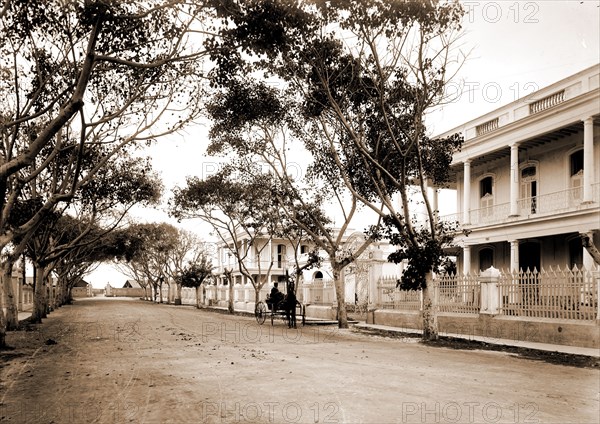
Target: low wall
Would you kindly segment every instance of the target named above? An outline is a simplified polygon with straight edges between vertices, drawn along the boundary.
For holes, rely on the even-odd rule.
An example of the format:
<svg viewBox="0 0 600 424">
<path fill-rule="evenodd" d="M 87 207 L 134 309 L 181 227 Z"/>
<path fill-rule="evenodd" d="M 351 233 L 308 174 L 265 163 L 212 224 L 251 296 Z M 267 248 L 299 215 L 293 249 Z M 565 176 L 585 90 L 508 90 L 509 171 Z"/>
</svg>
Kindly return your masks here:
<svg viewBox="0 0 600 424">
<path fill-rule="evenodd" d="M 73 287 L 71 290 L 71 296 L 74 298 L 89 297 L 90 295 L 90 290 L 87 289 L 89 288 L 83 287 Z"/>
<path fill-rule="evenodd" d="M 317 305 L 307 305 L 305 308 L 305 317 L 310 318 L 328 320 L 337 320 L 337 309 L 331 306 Z"/>
<path fill-rule="evenodd" d="M 441 336 L 459 334 L 463 336 L 480 336 L 519 341 L 546 343 L 591 348 L 600 348 L 600 321 L 584 321 L 562 320 L 542 318 L 495 316 L 480 314 L 462 314 L 440 313 L 438 317 L 439 332 Z M 422 330 L 422 315 L 419 311 L 369 310 L 367 317 L 367 323 L 397 327 L 408 331 L 412 329 Z"/>
<path fill-rule="evenodd" d="M 109 293 L 108 291 L 106 294 L 107 297 L 145 297 L 145 290 L 142 288 L 111 288 Z"/>
</svg>

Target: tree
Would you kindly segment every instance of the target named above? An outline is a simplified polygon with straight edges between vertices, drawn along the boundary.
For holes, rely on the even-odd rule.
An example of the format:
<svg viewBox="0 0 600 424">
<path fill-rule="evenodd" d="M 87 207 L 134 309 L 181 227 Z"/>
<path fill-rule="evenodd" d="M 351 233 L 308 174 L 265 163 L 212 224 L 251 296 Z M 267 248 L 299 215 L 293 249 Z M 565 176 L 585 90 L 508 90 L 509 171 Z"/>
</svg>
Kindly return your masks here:
<svg viewBox="0 0 600 424">
<path fill-rule="evenodd" d="M 232 154 L 237 174 L 249 180 L 256 180 L 267 185 L 265 191 L 271 203 L 270 219 L 275 222 L 273 227 L 276 233 L 286 232 L 291 236 L 307 237 L 313 246 L 326 252 L 332 267 L 338 306 L 338 321 L 341 328 L 347 328 L 345 293 L 342 270 L 367 248 L 374 239 L 368 238 L 353 251 L 348 251 L 345 246 L 347 232 L 354 220 L 359 206 L 356 198 L 348 195 L 347 187 L 338 181 L 345 178 L 350 186 L 353 182 L 334 168 L 323 161 L 338 152 L 328 146 L 317 146 L 315 138 L 294 139 L 306 147 L 305 155 L 312 155 L 314 162 L 305 179 L 295 178 L 290 171 L 288 156 L 289 145 L 288 134 L 296 129 L 292 101 L 282 101 L 277 91 L 261 83 L 254 83 L 249 80 L 242 83 L 235 81 L 223 87 L 223 91 L 214 96 L 208 104 L 208 110 L 214 122 L 210 132 L 211 140 L 208 153 Z M 322 209 L 327 205 L 328 210 L 334 209 L 342 219 L 342 225 L 338 228 L 331 226 L 332 221 Z M 253 164 L 258 162 L 266 165 L 268 172 L 264 173 Z M 254 214 L 266 208 L 253 208 L 248 213 Z M 318 255 L 315 251 L 310 259 L 317 260 Z M 301 273 L 301 269 L 297 267 L 296 272 Z M 265 216 L 260 222 L 267 221 Z M 313 264 L 307 263 L 306 268 Z M 235 201 L 241 197 L 235 196 Z"/>
<path fill-rule="evenodd" d="M 231 167 L 224 167 L 221 171 L 203 180 L 196 177 L 187 178 L 187 187 L 175 189 L 170 212 L 176 219 L 199 218 L 211 225 L 220 241 L 227 247 L 229 253 L 235 257 L 239 272 L 249 280 L 255 289 L 255 303 L 259 302 L 259 292 L 266 282 L 266 278 L 273 266 L 272 252 L 269 250 L 270 242 L 275 233 L 277 225 L 277 211 L 274 206 L 271 187 L 262 176 L 246 175 L 248 179 L 235 179 L 242 174 L 234 174 Z M 231 270 L 226 270 L 230 292 L 230 312 L 233 312 Z M 253 264 L 249 263 L 253 250 L 257 259 Z M 257 267 L 258 273 L 254 274 L 251 269 Z"/>
<path fill-rule="evenodd" d="M 185 287 L 191 287 L 196 289 L 196 307 L 200 309 L 200 290 L 204 288 L 203 284 L 212 274 L 213 267 L 211 257 L 205 254 L 201 254 L 195 261 L 189 263 L 182 271 L 178 278 L 178 283 Z"/>
<path fill-rule="evenodd" d="M 443 187 L 448 178 L 448 167 L 454 151 L 459 148 L 462 140 L 458 135 L 442 140 L 432 140 L 428 136 L 424 121 L 427 112 L 445 101 L 444 88 L 453 73 L 452 56 L 463 12 L 459 2 L 420 1 L 416 2 L 367 0 L 295 3 L 267 0 L 249 3 L 232 0 L 220 11 L 232 25 L 223 26 L 218 38 L 210 40 L 214 61 L 220 65 L 215 71 L 215 80 L 229 99 L 228 105 L 242 109 L 249 104 L 238 100 L 239 106 L 230 103 L 240 91 L 263 92 L 283 103 L 291 115 L 286 122 L 295 135 L 302 140 L 315 159 L 313 171 L 334 186 L 341 184 L 348 190 L 353 201 L 371 210 L 383 220 L 384 230 L 375 225 L 369 235 L 373 238 L 387 236 L 398 249 L 389 259 L 394 261 L 408 260 L 408 267 L 400 282 L 402 288 L 425 290 L 424 338 L 437 338 L 437 322 L 427 283 L 443 259 L 443 248 L 451 239 L 451 229 L 439 222 L 428 195 L 428 183 Z M 414 221 L 415 207 L 426 207 L 428 219 L 423 223 Z M 256 82 L 266 72 L 279 84 L 256 90 L 265 83 Z"/>
<path fill-rule="evenodd" d="M 207 256 L 204 244 L 196 234 L 179 228 L 178 230 L 177 242 L 168 253 L 168 260 L 166 266 L 166 275 L 176 283 L 176 292 L 174 302 L 177 306 L 181 304 L 181 291 L 182 285 L 179 278 L 186 269 L 187 264 L 192 264 L 201 263 Z"/>
<path fill-rule="evenodd" d="M 150 223 L 148 224 L 138 224 L 130 225 L 127 231 L 130 244 L 136 247 L 131 251 L 132 255 L 128 262 L 122 263 L 120 268 L 125 274 L 130 276 L 138 281 L 147 281 L 152 288 L 153 292 L 153 298 L 155 302 L 162 303 L 162 287 L 167 275 L 169 264 L 169 256 L 176 247 L 178 242 L 178 229 L 170 224 L 164 223 Z"/>
<path fill-rule="evenodd" d="M 44 1 L 4 1 L 0 15 L 0 251 L 10 245 L 15 238 L 29 234 L 59 203 L 71 201 L 79 188 L 93 180 L 128 145 L 150 142 L 166 134 L 179 130 L 198 116 L 201 85 L 199 81 L 203 52 L 194 48 L 192 42 L 202 34 L 199 17 L 206 12 L 204 6 L 169 0 L 64 2 L 59 0 Z M 59 185 L 49 186 L 48 196 L 19 227 L 9 227 L 9 218 L 23 191 L 44 170 L 55 166 L 57 160 L 67 161 L 67 172 Z M 96 166 L 83 171 L 81 165 L 89 145 L 98 147 L 100 156 Z M 1 286 L 0 298 L 12 297 L 6 281 Z M 5 331 L 4 313 L 0 313 L 0 331 Z"/>
<path fill-rule="evenodd" d="M 33 319 L 37 322 L 46 315 L 46 311 L 62 304 L 68 296 L 73 283 L 78 280 L 58 280 L 61 298 L 49 299 L 45 294 L 50 289 L 45 286 L 48 277 L 62 258 L 69 255 L 74 250 L 78 259 L 82 263 L 77 264 L 67 261 L 62 262 L 62 275 L 68 275 L 70 270 L 64 268 L 68 264 L 72 264 L 82 272 L 92 266 L 93 262 L 103 259 L 98 256 L 101 250 L 108 252 L 111 248 L 97 244 L 106 241 L 108 233 L 115 229 L 132 206 L 154 204 L 158 199 L 162 188 L 159 179 L 152 173 L 148 160 L 123 155 L 118 158 L 110 169 L 78 190 L 76 197 L 70 204 L 48 213 L 45 219 L 27 233 L 17 239 L 12 252 L 5 264 L 12 262 L 10 258 L 20 254 L 25 247 L 36 269 L 35 296 Z M 51 172 L 43 171 L 40 176 L 48 173 L 52 174 L 49 178 L 54 183 L 57 174 L 61 175 L 62 168 L 57 166 Z M 32 194 L 43 189 L 46 179 L 39 178 L 34 181 L 42 187 L 33 186 Z M 4 278 L 10 280 L 11 265 L 4 268 Z M 83 169 L 93 165 L 94 159 L 85 161 Z M 43 194 L 35 196 L 32 200 L 44 201 Z M 79 279 L 84 276 L 75 274 L 73 278 Z M 86 262 L 84 255 L 92 256 Z"/>
</svg>

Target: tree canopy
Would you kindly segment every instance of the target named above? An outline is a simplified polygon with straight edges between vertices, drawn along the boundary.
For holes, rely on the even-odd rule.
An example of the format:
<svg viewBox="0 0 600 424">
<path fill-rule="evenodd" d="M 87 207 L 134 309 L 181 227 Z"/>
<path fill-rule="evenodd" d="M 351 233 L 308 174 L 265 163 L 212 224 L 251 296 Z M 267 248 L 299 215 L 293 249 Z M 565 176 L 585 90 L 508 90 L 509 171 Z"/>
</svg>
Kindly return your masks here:
<svg viewBox="0 0 600 424">
<path fill-rule="evenodd" d="M 341 198 L 343 192 L 352 199 L 350 212 L 359 207 L 368 208 L 382 219 L 368 233 L 370 240 L 387 236 L 399 249 L 389 260 L 408 260 L 408 270 L 401 283 L 404 288 L 426 289 L 426 275 L 441 265 L 444 248 L 451 239 L 448 226 L 439 223 L 428 194 L 429 186 L 442 187 L 449 181 L 448 166 L 462 140 L 459 135 L 433 140 L 425 127 L 425 117 L 428 111 L 445 101 L 444 87 L 456 69 L 454 44 L 460 31 L 463 9 L 457 1 L 427 1 L 413 2 L 374 0 L 303 2 L 265 0 L 252 2 L 230 0 L 218 11 L 223 20 L 218 35 L 208 40 L 213 62 L 217 64 L 210 76 L 217 91 L 208 109 L 215 123 L 211 130 L 212 150 L 233 152 L 239 156 L 251 154 L 265 158 L 266 141 L 295 139 L 301 142 L 313 160 L 306 174 L 312 183 L 334 198 Z M 422 204 L 427 210 L 427 222 L 414 221 L 415 209 Z M 285 154 L 285 148 L 269 149 L 271 160 Z M 282 174 L 280 180 L 288 183 L 291 194 L 300 187 Z"/>
</svg>

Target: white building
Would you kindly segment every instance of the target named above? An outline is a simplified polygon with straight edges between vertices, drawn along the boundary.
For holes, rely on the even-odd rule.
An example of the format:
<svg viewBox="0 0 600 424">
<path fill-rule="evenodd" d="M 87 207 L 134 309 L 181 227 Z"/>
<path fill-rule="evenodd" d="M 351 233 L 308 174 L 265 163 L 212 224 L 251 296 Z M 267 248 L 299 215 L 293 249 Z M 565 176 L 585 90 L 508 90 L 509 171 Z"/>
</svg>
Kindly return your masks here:
<svg viewBox="0 0 600 424">
<path fill-rule="evenodd" d="M 455 154 L 452 166 L 456 180 L 458 215 L 443 218 L 457 220 L 462 231 L 456 240 L 461 249 L 458 255 L 458 270 L 466 274 L 486 269 L 491 265 L 508 270 L 547 269 L 552 266 L 582 266 L 589 270 L 593 267 L 593 260 L 583 247 L 579 235 L 593 232 L 596 246 L 600 245 L 600 65 L 595 65 L 447 132 L 441 136 L 460 132 L 464 137 L 464 143 L 461 151 Z"/>
</svg>

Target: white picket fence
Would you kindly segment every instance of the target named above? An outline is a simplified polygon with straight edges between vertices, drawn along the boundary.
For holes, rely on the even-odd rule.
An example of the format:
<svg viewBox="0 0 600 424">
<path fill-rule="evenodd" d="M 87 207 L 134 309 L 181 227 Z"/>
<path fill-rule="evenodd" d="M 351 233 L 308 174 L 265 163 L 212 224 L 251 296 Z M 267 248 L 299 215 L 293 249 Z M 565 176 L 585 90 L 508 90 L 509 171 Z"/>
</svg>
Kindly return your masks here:
<svg viewBox="0 0 600 424">
<path fill-rule="evenodd" d="M 594 320 L 599 318 L 598 301 L 599 283 L 591 271 L 576 268 L 571 269 L 557 267 L 539 271 L 501 272 L 497 284 L 497 295 L 499 300 L 498 315 L 581 320 Z M 434 300 L 438 312 L 473 314 L 479 313 L 483 301 L 479 275 L 453 275 L 451 276 L 440 276 L 433 280 Z M 378 294 L 376 307 L 383 309 L 392 309 L 408 311 L 422 311 L 423 299 L 421 291 L 400 290 L 397 286 L 398 277 L 382 277 L 377 284 Z"/>
</svg>

